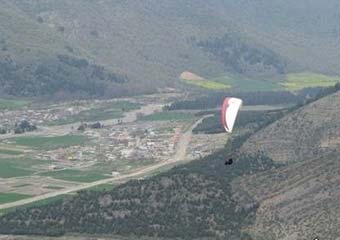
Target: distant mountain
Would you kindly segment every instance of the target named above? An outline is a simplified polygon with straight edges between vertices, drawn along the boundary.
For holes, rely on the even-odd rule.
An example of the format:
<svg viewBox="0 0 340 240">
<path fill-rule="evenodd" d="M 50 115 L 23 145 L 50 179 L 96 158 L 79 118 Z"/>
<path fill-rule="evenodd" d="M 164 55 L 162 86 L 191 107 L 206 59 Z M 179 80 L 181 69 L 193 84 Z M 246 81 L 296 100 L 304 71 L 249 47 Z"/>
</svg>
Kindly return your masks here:
<svg viewBox="0 0 340 240">
<path fill-rule="evenodd" d="M 244 0 L 238 1 L 228 0 L 196 1 L 178 0 L 112 1 L 106 0 L 96 1 L 76 0 L 72 1 L 34 0 L 0 0 L 0 81 L 5 87 L 1 90 L 3 94 L 22 96 L 46 95 L 51 93 L 70 96 L 113 96 L 156 91 L 158 87 L 169 86 L 178 86 L 177 79 L 183 71 L 191 71 L 205 78 L 218 77 L 232 72 L 254 78 L 279 79 L 287 72 L 307 70 L 331 74 L 339 74 L 340 57 L 337 53 L 340 48 L 338 20 L 340 7 L 336 0 L 324 2 L 313 0 L 294 1 Z M 88 67 L 70 66 L 58 60 L 60 55 L 88 62 Z"/>
</svg>

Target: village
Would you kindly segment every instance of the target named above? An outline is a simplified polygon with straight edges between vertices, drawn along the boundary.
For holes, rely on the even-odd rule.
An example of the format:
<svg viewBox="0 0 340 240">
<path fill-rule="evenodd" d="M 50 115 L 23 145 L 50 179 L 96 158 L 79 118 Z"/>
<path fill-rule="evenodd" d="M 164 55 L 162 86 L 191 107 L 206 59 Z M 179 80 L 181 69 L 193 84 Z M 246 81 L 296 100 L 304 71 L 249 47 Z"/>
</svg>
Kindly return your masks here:
<svg viewBox="0 0 340 240">
<path fill-rule="evenodd" d="M 10 129 L 4 134 L 0 134 L 0 163 L 7 175 L 2 176 L 0 170 L 0 192 L 26 198 L 43 194 L 49 194 L 62 189 L 72 189 L 86 183 L 125 177 L 152 168 L 173 163 L 185 162 L 202 158 L 218 149 L 223 147 L 226 141 L 225 134 L 193 134 L 191 130 L 206 116 L 197 116 L 193 113 L 167 111 L 163 110 L 176 95 L 164 95 L 160 96 L 150 95 L 133 98 L 67 102 L 50 105 L 34 105 L 20 109 L 0 111 L 0 127 Z M 28 130 L 17 133 L 15 127 L 25 125 Z"/>
<path fill-rule="evenodd" d="M 117 175 L 121 171 L 128 171 L 133 167 L 128 164 L 131 163 L 136 167 L 140 167 L 144 165 L 167 160 L 175 153 L 176 145 L 179 139 L 182 129 L 183 124 L 176 123 L 152 122 L 139 122 L 129 124 L 109 126 L 98 129 L 88 129 L 81 133 L 89 140 L 83 145 L 72 146 L 65 148 L 60 148 L 47 151 L 32 152 L 30 154 L 42 160 L 50 160 L 51 165 L 44 165 L 40 166 L 41 170 L 83 169 L 87 169 L 95 165 L 104 163 L 104 164 L 112 166 L 112 174 Z"/>
</svg>

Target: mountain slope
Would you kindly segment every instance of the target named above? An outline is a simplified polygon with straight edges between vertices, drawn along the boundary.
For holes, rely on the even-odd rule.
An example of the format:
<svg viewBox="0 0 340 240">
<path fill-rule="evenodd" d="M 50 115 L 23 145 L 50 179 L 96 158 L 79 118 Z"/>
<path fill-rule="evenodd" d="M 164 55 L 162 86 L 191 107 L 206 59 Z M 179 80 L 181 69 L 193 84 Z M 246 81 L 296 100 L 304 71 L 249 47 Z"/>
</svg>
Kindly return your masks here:
<svg viewBox="0 0 340 240">
<path fill-rule="evenodd" d="M 108 95 L 117 95 L 120 91 L 124 93 L 124 85 L 128 80 L 126 76 L 108 70 L 101 66 L 92 63 L 87 56 L 81 49 L 72 46 L 58 32 L 54 31 L 16 6 L 13 2 L 5 1 L 0 1 L 0 18 L 2 23 L 0 27 L 0 82 L 2 86 L 0 93 L 3 94 L 19 96 L 50 96 L 54 94 L 70 97 L 85 97 L 89 95 L 97 96 Z"/>
<path fill-rule="evenodd" d="M 240 179 L 234 186 L 240 196 L 240 189 L 245 192 L 245 196 L 252 196 L 260 205 L 256 214 L 256 220 L 253 226 L 249 227 L 248 231 L 254 240 L 261 239 L 266 239 L 270 240 L 279 239 L 289 239 L 293 240 L 304 239 L 314 239 L 317 237 L 327 239 L 335 239 L 340 236 L 340 211 L 338 207 L 338 200 L 340 197 L 340 180 L 339 176 L 340 166 L 340 158 L 338 153 L 331 153 L 318 158 L 304 160 L 276 170 Z"/>
<path fill-rule="evenodd" d="M 234 191 L 239 197 L 241 205 L 248 204 L 247 198 L 251 196 L 259 205 L 256 214 L 256 223 L 247 230 L 254 239 L 307 239 L 320 238 L 335 239 L 340 236 L 340 227 L 338 201 L 340 194 L 339 184 L 340 158 L 339 150 L 340 144 L 340 114 L 338 106 L 340 99 L 340 91 L 339 91 L 309 104 L 291 113 L 250 137 L 243 145 L 240 151 L 251 155 L 261 153 L 277 162 L 286 163 L 283 167 L 263 173 L 237 179 L 233 184 Z"/>
<path fill-rule="evenodd" d="M 332 151 L 339 151 L 340 143 L 340 130 L 339 126 L 340 110 L 338 107 L 340 100 L 340 91 L 310 104 L 286 116 L 279 121 L 272 124 L 262 131 L 254 135 L 242 146 L 241 151 L 250 154 L 256 154 L 260 151 L 261 152 L 275 161 L 284 162 L 298 161 L 316 157 Z"/>
<path fill-rule="evenodd" d="M 31 0 L 0 0 L 0 15 L 2 19 L 0 29 L 0 59 L 7 70 L 0 77 L 4 83 L 10 82 L 3 92 L 14 95 L 43 95 L 46 89 L 39 89 L 40 84 L 51 85 L 54 93 L 66 90 L 62 88 L 53 86 L 59 81 L 72 82 L 74 78 L 80 81 L 85 78 L 96 86 L 89 89 L 80 89 L 75 95 L 111 95 L 148 92 L 154 91 L 159 87 L 169 86 L 176 87 L 181 83 L 176 81 L 183 71 L 191 71 L 205 78 L 214 78 L 230 74 L 241 74 L 253 79 L 282 80 L 285 74 L 294 71 L 316 71 L 329 74 L 340 74 L 338 67 L 340 60 L 336 50 L 340 48 L 339 32 L 337 24 L 339 5 L 335 0 L 322 4 L 318 1 L 304 0 L 297 4 L 291 0 L 287 1 L 282 0 L 273 2 L 268 0 L 249 1 L 215 0 L 207 2 L 200 0 L 194 2 L 185 0 L 107 1 L 109 0 L 93 1 L 77 0 L 73 1 Z M 91 64 L 102 67 L 109 73 L 126 77 L 124 84 L 110 79 L 93 78 L 88 72 L 92 69 L 70 69 L 62 64 L 60 72 L 67 72 L 63 77 L 50 73 L 54 82 L 44 81 L 34 72 L 37 65 L 48 65 L 49 70 L 59 64 L 56 56 L 65 54 L 70 57 L 87 61 Z M 27 85 L 37 89 L 16 89 L 9 76 L 23 83 L 27 75 L 32 79 Z M 9 56 L 14 63 L 8 67 L 2 62 Z M 82 84 L 76 84 L 76 90 Z M 93 94 L 92 88 L 97 89 Z M 19 65 L 19 70 L 14 68 Z"/>
</svg>

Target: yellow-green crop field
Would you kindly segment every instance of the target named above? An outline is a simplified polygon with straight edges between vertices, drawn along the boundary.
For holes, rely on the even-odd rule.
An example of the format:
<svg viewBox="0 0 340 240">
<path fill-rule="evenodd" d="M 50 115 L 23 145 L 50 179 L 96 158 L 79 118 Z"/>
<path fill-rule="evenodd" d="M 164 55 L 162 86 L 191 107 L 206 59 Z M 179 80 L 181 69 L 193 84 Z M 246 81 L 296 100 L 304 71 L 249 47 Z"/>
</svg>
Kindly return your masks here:
<svg viewBox="0 0 340 240">
<path fill-rule="evenodd" d="M 338 82 L 340 82 L 340 77 L 336 76 L 329 76 L 321 74 L 314 73 L 309 72 L 305 72 L 301 73 L 287 74 L 285 81 L 281 84 L 286 90 L 295 91 L 296 91 L 300 90 L 304 88 L 315 87 L 327 87 L 335 85 Z"/>
</svg>

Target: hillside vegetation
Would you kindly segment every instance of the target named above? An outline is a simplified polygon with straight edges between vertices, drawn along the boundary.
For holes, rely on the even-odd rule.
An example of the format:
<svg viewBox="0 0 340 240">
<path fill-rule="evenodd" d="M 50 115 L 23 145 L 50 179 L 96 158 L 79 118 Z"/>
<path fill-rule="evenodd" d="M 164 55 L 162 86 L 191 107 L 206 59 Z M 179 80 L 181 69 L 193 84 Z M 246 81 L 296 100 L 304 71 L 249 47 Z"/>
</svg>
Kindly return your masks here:
<svg viewBox="0 0 340 240">
<path fill-rule="evenodd" d="M 243 157 L 240 164 L 232 170 L 224 169 L 220 167 L 223 163 L 224 152 L 220 152 L 207 158 L 200 162 L 191 166 L 177 168 L 167 173 L 142 181 L 133 181 L 108 192 L 82 192 L 76 197 L 70 200 L 60 201 L 42 207 L 33 207 L 12 212 L 0 218 L 0 232 L 9 234 L 62 235 L 66 233 L 109 234 L 117 234 L 125 236 L 147 236 L 190 239 L 209 237 L 217 239 L 223 239 L 227 236 L 233 239 L 250 239 L 248 235 L 242 232 L 242 228 L 254 221 L 254 212 L 257 207 L 255 202 L 241 208 L 233 199 L 229 182 L 238 175 L 270 169 L 274 166 L 269 159 L 261 158 L 257 160 Z"/>
<path fill-rule="evenodd" d="M 159 0 L 135 1 L 89 1 L 77 0 L 73 1 L 33 0 L 1 0 L 0 5 L 0 43 L 0 83 L 4 86 L 1 90 L 1 95 L 30 96 L 55 95 L 61 97 L 116 96 L 157 91 L 158 88 L 166 86 L 179 87 L 182 83 L 177 79 L 183 71 L 191 71 L 207 79 L 213 79 L 220 76 L 241 75 L 240 79 L 256 80 L 264 85 L 269 84 L 273 90 L 272 82 L 283 81 L 287 73 L 304 71 L 319 72 L 331 75 L 339 74 L 339 57 L 336 50 L 340 48 L 338 20 L 337 13 L 340 7 L 335 0 L 322 4 L 317 1 L 302 0 L 297 4 L 293 1 L 249 1 L 215 0 L 207 2 L 202 0 L 194 1 L 177 0 L 171 1 Z M 242 84 L 223 82 L 211 84 L 211 82 L 200 86 L 216 89 L 232 86 L 241 86 Z"/>
</svg>

